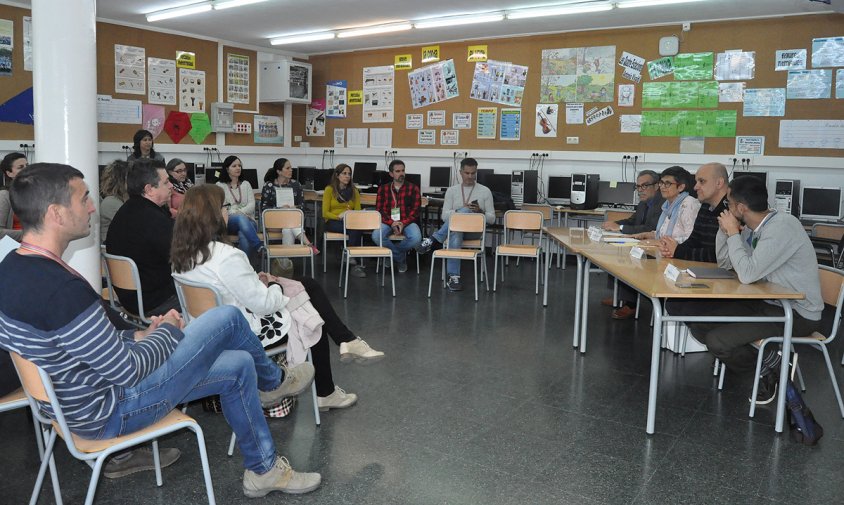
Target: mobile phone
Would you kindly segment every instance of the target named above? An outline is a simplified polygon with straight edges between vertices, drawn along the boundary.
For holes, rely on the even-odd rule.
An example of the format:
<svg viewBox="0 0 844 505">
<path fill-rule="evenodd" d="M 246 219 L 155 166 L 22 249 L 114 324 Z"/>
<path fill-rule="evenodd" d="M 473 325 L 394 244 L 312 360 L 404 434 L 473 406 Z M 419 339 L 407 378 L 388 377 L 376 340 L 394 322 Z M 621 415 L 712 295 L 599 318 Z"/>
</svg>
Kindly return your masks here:
<svg viewBox="0 0 844 505">
<path fill-rule="evenodd" d="M 478 200 L 474 200 L 470 203 L 473 205 L 478 205 Z"/>
</svg>

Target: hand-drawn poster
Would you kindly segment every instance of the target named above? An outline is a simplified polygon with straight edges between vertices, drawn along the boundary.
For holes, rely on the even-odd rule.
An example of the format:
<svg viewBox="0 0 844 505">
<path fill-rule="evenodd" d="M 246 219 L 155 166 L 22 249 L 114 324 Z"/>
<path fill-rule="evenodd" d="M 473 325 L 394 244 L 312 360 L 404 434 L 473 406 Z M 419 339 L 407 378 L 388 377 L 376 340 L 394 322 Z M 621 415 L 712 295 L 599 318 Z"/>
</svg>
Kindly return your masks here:
<svg viewBox="0 0 844 505">
<path fill-rule="evenodd" d="M 145 67 L 145 49 L 141 47 L 136 47 L 116 44 L 114 45 L 115 57 L 115 93 L 139 94 L 142 95 L 146 94 L 145 87 L 146 82 Z"/>
<path fill-rule="evenodd" d="M 635 85 L 629 84 L 620 84 L 618 87 L 618 106 L 623 107 L 632 107 L 634 104 L 635 89 Z"/>
<path fill-rule="evenodd" d="M 193 70 L 180 68 L 178 83 L 180 99 L 180 105 L 179 110 L 182 112 L 205 112 L 205 86 L 206 82 L 205 75 L 205 71 Z"/>
<path fill-rule="evenodd" d="M 557 122 L 558 118 L 559 104 L 536 104 L 536 115 L 535 136 L 539 138 L 544 137 L 557 137 Z"/>
<path fill-rule="evenodd" d="M 735 81 L 753 79 L 755 74 L 755 52 L 751 51 L 747 52 L 735 50 L 717 54 L 714 71 L 715 79 L 720 81 L 724 80 Z"/>
<path fill-rule="evenodd" d="M 528 69 L 528 66 L 518 65 L 507 62 L 491 60 L 484 62 L 477 62 L 475 67 L 470 97 L 475 99 L 508 105 L 521 105 L 523 99 Z"/>
<path fill-rule="evenodd" d="M 23 16 L 23 49 L 24 71 L 33 71 L 32 48 L 32 18 L 28 16 Z"/>
<path fill-rule="evenodd" d="M 665 57 L 647 62 L 648 73 L 649 73 L 651 80 L 655 80 L 670 74 L 674 73 L 673 59 L 670 57 Z"/>
<path fill-rule="evenodd" d="M 248 104 L 250 100 L 250 62 L 248 56 L 229 53 L 227 57 L 227 103 Z"/>
<path fill-rule="evenodd" d="M 264 144 L 271 143 L 283 144 L 283 127 L 282 118 L 275 116 L 254 115 L 253 139 L 254 143 L 260 143 Z"/>
<path fill-rule="evenodd" d="M 616 58 L 616 46 L 598 46 L 591 47 L 550 49 L 542 51 L 542 63 L 540 89 L 540 100 L 544 102 L 614 102 L 614 82 Z"/>
<path fill-rule="evenodd" d="M 341 119 L 346 117 L 347 97 L 347 81 L 343 80 L 335 80 L 327 82 L 326 91 L 326 117 L 329 119 Z"/>
<path fill-rule="evenodd" d="M 426 66 L 408 73 L 411 98 L 413 108 L 418 108 L 459 96 L 458 83 L 454 63 L 452 59 Z"/>
<path fill-rule="evenodd" d="M 394 118 L 394 70 L 392 65 L 374 67 L 363 67 L 363 123 L 384 122 L 393 122 Z"/>
<path fill-rule="evenodd" d="M 714 69 L 714 54 L 710 52 L 702 53 L 682 53 L 675 56 L 673 62 L 675 80 L 712 80 Z"/>
<path fill-rule="evenodd" d="M 149 57 L 148 60 L 148 78 L 149 82 L 148 99 L 148 103 L 153 104 L 172 105 L 176 105 L 176 91 L 177 81 L 175 60 L 162 59 Z"/>
</svg>

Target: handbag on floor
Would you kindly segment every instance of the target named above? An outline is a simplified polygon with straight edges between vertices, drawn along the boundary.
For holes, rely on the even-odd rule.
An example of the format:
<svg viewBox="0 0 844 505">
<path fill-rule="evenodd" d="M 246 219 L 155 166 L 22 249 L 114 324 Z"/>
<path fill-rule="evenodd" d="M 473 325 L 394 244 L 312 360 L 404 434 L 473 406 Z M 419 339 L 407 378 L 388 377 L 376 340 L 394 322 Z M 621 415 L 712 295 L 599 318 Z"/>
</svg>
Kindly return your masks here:
<svg viewBox="0 0 844 505">
<path fill-rule="evenodd" d="M 787 380 L 786 397 L 786 406 L 790 428 L 790 434 L 793 441 L 812 446 L 816 445 L 823 435 L 823 428 L 816 420 L 797 389 L 794 385 L 791 379 Z"/>
</svg>

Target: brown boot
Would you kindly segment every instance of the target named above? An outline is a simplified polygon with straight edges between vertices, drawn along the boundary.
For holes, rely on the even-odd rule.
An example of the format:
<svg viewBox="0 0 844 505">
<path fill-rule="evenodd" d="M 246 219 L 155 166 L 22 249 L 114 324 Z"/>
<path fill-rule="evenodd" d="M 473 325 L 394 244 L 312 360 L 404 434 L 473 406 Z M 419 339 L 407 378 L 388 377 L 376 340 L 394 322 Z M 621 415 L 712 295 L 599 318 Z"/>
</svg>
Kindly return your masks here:
<svg viewBox="0 0 844 505">
<path fill-rule="evenodd" d="M 618 320 L 624 320 L 634 318 L 636 310 L 634 308 L 624 305 L 622 307 L 615 309 L 612 313 L 611 318 Z"/>
</svg>

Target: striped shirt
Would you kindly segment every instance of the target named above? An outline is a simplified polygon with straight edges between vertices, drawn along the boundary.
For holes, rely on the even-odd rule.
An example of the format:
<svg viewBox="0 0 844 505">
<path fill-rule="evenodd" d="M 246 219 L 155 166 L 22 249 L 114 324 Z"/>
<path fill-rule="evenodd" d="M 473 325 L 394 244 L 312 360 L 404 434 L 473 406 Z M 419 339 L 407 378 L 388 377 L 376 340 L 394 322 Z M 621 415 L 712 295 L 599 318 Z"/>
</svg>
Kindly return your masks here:
<svg viewBox="0 0 844 505">
<path fill-rule="evenodd" d="M 106 422 L 124 388 L 133 386 L 159 367 L 175 349 L 184 334 L 173 326 L 165 324 L 139 342 L 134 342 L 134 330 L 118 330 L 109 320 L 98 295 L 85 280 L 71 273 L 59 264 L 45 257 L 20 255 L 12 252 L 0 264 L 0 348 L 17 353 L 44 369 L 50 377 L 69 426 L 74 433 L 84 437 L 93 437 Z M 48 416 L 52 416 L 50 405 L 42 405 L 42 409 Z"/>
<path fill-rule="evenodd" d="M 719 229 L 718 217 L 727 208 L 725 196 L 714 209 L 707 204 L 703 204 L 698 212 L 691 235 L 685 242 L 678 244 L 674 253 L 674 258 L 713 263 L 717 262 L 715 246 L 716 236 Z"/>
</svg>

